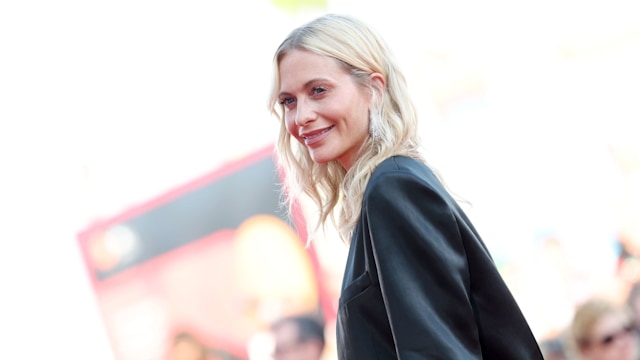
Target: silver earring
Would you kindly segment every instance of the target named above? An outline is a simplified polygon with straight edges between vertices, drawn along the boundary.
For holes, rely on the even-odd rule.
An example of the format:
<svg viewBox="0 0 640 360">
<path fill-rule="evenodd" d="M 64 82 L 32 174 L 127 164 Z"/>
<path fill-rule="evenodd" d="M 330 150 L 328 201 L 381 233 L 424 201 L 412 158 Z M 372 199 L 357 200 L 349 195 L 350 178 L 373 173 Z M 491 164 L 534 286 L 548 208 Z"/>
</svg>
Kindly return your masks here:
<svg viewBox="0 0 640 360">
<path fill-rule="evenodd" d="M 375 111 L 378 109 L 370 109 L 369 114 L 369 132 L 374 141 L 378 140 L 381 136 L 381 117 L 379 111 Z"/>
</svg>

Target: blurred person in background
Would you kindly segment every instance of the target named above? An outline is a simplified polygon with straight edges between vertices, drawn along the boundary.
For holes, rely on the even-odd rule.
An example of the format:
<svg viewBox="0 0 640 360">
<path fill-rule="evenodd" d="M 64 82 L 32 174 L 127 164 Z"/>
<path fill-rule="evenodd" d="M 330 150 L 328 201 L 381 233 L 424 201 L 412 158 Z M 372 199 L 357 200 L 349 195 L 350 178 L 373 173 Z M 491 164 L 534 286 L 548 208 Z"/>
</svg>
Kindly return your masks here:
<svg viewBox="0 0 640 360">
<path fill-rule="evenodd" d="M 169 349 L 167 360 L 208 360 L 207 355 L 207 347 L 195 336 L 188 332 L 179 332 L 173 337 L 173 341 Z"/>
<path fill-rule="evenodd" d="M 277 147 L 278 162 L 285 174 L 285 193 L 292 207 L 303 193 L 315 201 L 319 215 L 318 228 L 310 221 L 310 230 L 320 230 L 332 219 L 337 219 L 338 229 L 349 250 L 339 301 L 337 328 L 338 358 L 342 360 L 395 359 L 542 359 L 540 348 L 523 314 L 499 272 L 486 246 L 470 221 L 423 158 L 416 113 L 404 77 L 386 44 L 370 27 L 353 17 L 328 14 L 292 31 L 279 47 L 274 56 L 274 83 L 269 105 L 281 124 Z"/>
<path fill-rule="evenodd" d="M 568 360 L 569 358 L 567 354 L 565 346 L 563 337 L 559 336 L 554 337 L 550 338 L 540 341 L 540 346 L 543 356 L 545 360 Z"/>
<path fill-rule="evenodd" d="M 605 298 L 596 297 L 588 300 L 576 308 L 570 327 L 569 335 L 571 348 L 577 359 L 586 360 L 640 360 L 640 344 L 631 313 L 627 307 Z"/>
<path fill-rule="evenodd" d="M 629 309 L 631 313 L 633 322 L 635 326 L 636 330 L 640 330 L 640 282 L 635 282 L 631 287 L 626 299 L 626 304 Z"/>
<path fill-rule="evenodd" d="M 324 351 L 325 343 L 324 324 L 312 316 L 299 315 L 282 318 L 272 324 L 270 329 L 274 343 L 273 360 L 320 360 Z"/>
<path fill-rule="evenodd" d="M 210 347 L 197 336 L 189 331 L 182 331 L 175 334 L 166 358 L 168 360 L 240 360 L 225 350 L 214 347 Z"/>
</svg>

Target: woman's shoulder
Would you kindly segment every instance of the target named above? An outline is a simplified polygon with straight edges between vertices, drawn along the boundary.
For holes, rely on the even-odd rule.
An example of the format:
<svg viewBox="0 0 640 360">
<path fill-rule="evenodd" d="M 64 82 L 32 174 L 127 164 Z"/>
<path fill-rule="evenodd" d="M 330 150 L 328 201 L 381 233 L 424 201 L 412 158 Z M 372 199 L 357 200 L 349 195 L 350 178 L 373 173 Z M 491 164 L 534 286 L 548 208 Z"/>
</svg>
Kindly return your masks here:
<svg viewBox="0 0 640 360">
<path fill-rule="evenodd" d="M 416 182 L 420 183 L 435 190 L 440 190 L 441 184 L 434 172 L 427 164 L 420 160 L 405 156 L 397 155 L 388 158 L 381 162 L 374 170 L 372 174 L 367 187 L 369 191 L 374 188 L 381 186 L 383 187 L 390 186 L 397 184 Z"/>
<path fill-rule="evenodd" d="M 403 174 L 412 175 L 422 178 L 427 177 L 427 178 L 434 177 L 435 179 L 435 175 L 431 168 L 425 163 L 417 159 L 400 155 L 396 155 L 388 158 L 381 162 L 373 171 L 371 178 L 390 177 L 401 175 Z"/>
</svg>

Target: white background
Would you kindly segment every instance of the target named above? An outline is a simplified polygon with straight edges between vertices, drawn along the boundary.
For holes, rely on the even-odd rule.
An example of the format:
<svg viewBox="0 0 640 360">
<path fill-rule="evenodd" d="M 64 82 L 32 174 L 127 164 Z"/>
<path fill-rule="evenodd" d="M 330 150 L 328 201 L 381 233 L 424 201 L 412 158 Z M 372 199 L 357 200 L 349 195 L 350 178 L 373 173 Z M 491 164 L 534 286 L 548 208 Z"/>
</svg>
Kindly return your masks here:
<svg viewBox="0 0 640 360">
<path fill-rule="evenodd" d="M 225 1 L 10 1 L 0 3 L 0 289 L 0 358 L 112 359 L 98 309 L 77 248 L 75 234 L 99 218 L 110 216 L 217 167 L 223 162 L 268 144 L 276 137 L 277 125 L 266 111 L 272 53 L 288 31 L 317 15 L 318 11 L 291 14 L 277 10 L 266 0 Z M 329 10 L 356 14 L 376 27 L 391 44 L 406 72 L 423 118 L 423 133 L 434 164 L 441 169 L 451 186 L 476 205 L 471 212 L 495 249 L 509 253 L 514 233 L 552 227 L 576 241 L 599 244 L 585 252 L 605 249 L 618 220 L 613 210 L 621 201 L 623 183 L 605 151 L 608 143 L 636 144 L 639 115 L 640 14 L 631 2 L 593 1 L 588 6 L 579 1 L 477 2 L 343 1 L 329 1 Z M 425 65 L 434 53 L 443 54 L 479 73 L 484 78 L 484 106 L 446 118 L 438 114 L 430 100 L 438 89 L 429 82 L 439 75 Z M 570 61 L 562 60 L 562 48 L 583 54 Z M 589 266 L 609 266 L 607 253 Z"/>
</svg>

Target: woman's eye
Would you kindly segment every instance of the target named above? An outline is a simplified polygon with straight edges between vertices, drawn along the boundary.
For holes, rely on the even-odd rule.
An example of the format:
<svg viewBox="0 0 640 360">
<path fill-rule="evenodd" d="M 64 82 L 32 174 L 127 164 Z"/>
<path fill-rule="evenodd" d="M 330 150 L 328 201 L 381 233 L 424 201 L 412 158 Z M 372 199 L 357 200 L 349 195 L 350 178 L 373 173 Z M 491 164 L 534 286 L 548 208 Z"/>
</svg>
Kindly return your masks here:
<svg viewBox="0 0 640 360">
<path fill-rule="evenodd" d="M 322 87 L 315 87 L 312 89 L 312 93 L 315 95 L 317 95 L 321 94 L 326 91 L 326 89 Z"/>
<path fill-rule="evenodd" d="M 280 104 L 282 105 L 289 106 L 294 103 L 295 100 L 293 98 L 287 97 L 289 98 L 284 98 L 280 100 Z"/>
</svg>

